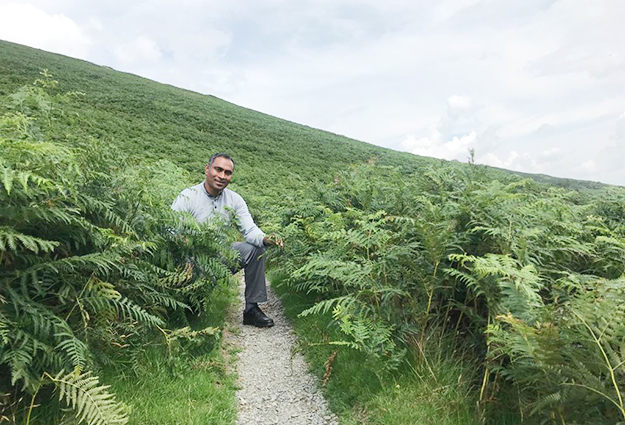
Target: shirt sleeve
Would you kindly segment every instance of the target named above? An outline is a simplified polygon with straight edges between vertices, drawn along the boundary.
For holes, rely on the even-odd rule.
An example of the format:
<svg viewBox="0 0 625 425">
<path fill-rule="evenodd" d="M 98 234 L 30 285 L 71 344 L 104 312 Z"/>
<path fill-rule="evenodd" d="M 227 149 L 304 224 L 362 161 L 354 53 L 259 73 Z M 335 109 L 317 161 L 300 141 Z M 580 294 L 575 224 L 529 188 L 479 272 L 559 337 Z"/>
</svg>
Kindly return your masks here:
<svg viewBox="0 0 625 425">
<path fill-rule="evenodd" d="M 239 228 L 246 242 L 247 242 L 258 247 L 264 247 L 263 240 L 265 235 L 254 222 L 253 219 L 243 198 L 239 197 L 238 201 L 235 206 L 235 212 L 237 216 Z"/>
<path fill-rule="evenodd" d="M 185 191 L 183 191 L 177 196 L 171 206 L 172 210 L 181 212 L 182 211 L 191 212 L 189 211 L 188 202 L 189 200 L 187 194 L 186 196 Z"/>
</svg>

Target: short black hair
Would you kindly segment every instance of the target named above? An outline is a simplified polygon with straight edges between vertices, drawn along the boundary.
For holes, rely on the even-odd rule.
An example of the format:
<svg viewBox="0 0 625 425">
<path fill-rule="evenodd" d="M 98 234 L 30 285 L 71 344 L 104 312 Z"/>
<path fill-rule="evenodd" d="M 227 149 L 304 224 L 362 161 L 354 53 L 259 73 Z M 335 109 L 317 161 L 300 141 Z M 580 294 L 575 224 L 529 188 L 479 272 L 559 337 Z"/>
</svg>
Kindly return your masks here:
<svg viewBox="0 0 625 425">
<path fill-rule="evenodd" d="M 225 153 L 216 153 L 212 155 L 211 155 L 209 159 L 209 167 L 212 166 L 213 163 L 216 158 L 221 157 L 230 160 L 233 164 L 233 169 L 234 167 L 234 161 L 231 156 Z"/>
</svg>

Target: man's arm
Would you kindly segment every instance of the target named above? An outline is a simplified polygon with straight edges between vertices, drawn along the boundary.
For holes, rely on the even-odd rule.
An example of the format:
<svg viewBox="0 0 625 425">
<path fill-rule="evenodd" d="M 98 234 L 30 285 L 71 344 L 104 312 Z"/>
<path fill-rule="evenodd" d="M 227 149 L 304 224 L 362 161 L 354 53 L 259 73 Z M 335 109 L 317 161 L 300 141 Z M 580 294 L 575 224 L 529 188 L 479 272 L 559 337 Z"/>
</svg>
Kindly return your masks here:
<svg viewBox="0 0 625 425">
<path fill-rule="evenodd" d="M 246 242 L 259 247 L 264 247 L 264 241 L 266 236 L 264 232 L 262 232 L 255 223 L 244 200 L 239 196 L 234 209 L 237 217 L 239 228 Z"/>
<path fill-rule="evenodd" d="M 255 223 L 244 200 L 241 197 L 241 204 L 236 212 L 240 222 L 240 229 L 243 234 L 246 241 L 256 246 L 265 246 L 276 245 L 283 249 L 283 242 L 281 238 L 274 234 L 268 235 L 261 231 Z"/>
</svg>

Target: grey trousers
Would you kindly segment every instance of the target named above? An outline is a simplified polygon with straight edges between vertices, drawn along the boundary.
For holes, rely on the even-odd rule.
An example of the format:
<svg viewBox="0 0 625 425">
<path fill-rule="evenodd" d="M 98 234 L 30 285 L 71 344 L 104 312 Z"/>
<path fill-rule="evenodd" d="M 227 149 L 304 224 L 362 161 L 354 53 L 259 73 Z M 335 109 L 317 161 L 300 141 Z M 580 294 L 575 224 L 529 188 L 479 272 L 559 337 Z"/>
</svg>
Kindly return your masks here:
<svg viewBox="0 0 625 425">
<path fill-rule="evenodd" d="M 240 265 L 244 270 L 246 288 L 245 289 L 245 299 L 246 303 L 252 303 L 267 302 L 267 296 L 265 274 L 265 258 L 264 256 L 265 248 L 258 247 L 246 242 L 235 242 L 230 246 L 239 252 L 241 257 Z"/>
</svg>

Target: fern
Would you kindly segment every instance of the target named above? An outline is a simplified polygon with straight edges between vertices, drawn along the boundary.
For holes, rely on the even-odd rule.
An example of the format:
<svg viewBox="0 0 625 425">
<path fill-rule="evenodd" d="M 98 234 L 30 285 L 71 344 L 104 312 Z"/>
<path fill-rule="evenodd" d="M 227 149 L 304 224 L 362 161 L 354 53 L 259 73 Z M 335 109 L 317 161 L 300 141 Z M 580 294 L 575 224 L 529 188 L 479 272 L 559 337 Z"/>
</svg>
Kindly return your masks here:
<svg viewBox="0 0 625 425">
<path fill-rule="evenodd" d="M 483 296 L 489 305 L 491 317 L 501 314 L 511 313 L 529 322 L 535 321 L 536 313 L 544 306 L 540 292 L 544 288 L 535 269 L 532 265 L 522 266 L 516 261 L 508 256 L 489 254 L 483 257 L 477 257 L 458 254 L 450 255 L 451 261 L 458 261 L 462 267 L 470 269 L 474 277 L 455 270 L 449 270 L 449 274 L 458 278 L 466 284 L 479 296 Z"/>
<path fill-rule="evenodd" d="M 8 319 L 4 314 L 0 312 L 0 341 L 2 345 L 3 346 L 7 344 L 8 344 L 9 340 L 8 336 L 10 332 L 11 324 Z M 4 302 L 0 297 L 0 304 Z"/>
<path fill-rule="evenodd" d="M 60 243 L 56 241 L 45 240 L 43 239 L 23 234 L 15 231 L 9 227 L 0 227 L 0 251 L 14 250 L 18 250 L 18 243 L 24 248 L 37 254 L 40 252 L 50 252 L 60 245 Z"/>
<path fill-rule="evenodd" d="M 326 314 L 340 307 L 341 311 L 346 310 L 352 310 L 352 306 L 356 301 L 352 295 L 346 295 L 344 296 L 321 301 L 316 303 L 312 306 L 310 308 L 306 309 L 299 314 L 300 317 L 304 317 L 315 314 L 317 315 L 322 314 Z"/>
<path fill-rule="evenodd" d="M 64 332 L 62 333 L 55 334 L 55 338 L 62 338 L 62 341 L 55 348 L 64 352 L 71 360 L 74 369 L 81 370 L 85 367 L 89 354 L 89 350 L 86 344 L 70 333 Z"/>
<path fill-rule="evenodd" d="M 105 311 L 112 307 L 118 317 L 140 322 L 146 323 L 152 326 L 159 326 L 164 325 L 163 320 L 149 313 L 128 299 L 126 298 L 118 298 L 86 297 L 81 300 L 95 312 L 105 310 Z"/>
<path fill-rule="evenodd" d="M 76 417 L 79 422 L 85 422 L 90 425 L 121 424 L 127 423 L 128 419 L 126 408 L 122 403 L 115 401 L 113 394 L 108 392 L 109 387 L 100 385 L 97 377 L 92 376 L 88 373 L 82 374 L 75 372 L 66 373 L 64 370 L 53 376 L 47 375 L 59 390 L 59 398 L 75 411 Z"/>
<path fill-rule="evenodd" d="M 28 195 L 31 190 L 30 183 L 42 188 L 61 188 L 53 182 L 53 181 L 29 171 L 13 171 L 8 168 L 2 167 L 2 180 L 1 182 L 4 187 L 6 194 L 10 196 L 15 182 L 19 183 L 24 194 Z"/>
<path fill-rule="evenodd" d="M 490 360 L 496 363 L 504 376 L 522 385 L 521 390 L 527 394 L 533 394 L 527 407 L 532 414 L 542 416 L 551 411 L 563 418 L 579 416 L 590 412 L 579 411 L 579 407 L 592 403 L 596 405 L 602 400 L 612 407 L 602 407 L 604 411 L 614 410 L 613 414 L 625 418 L 621 383 L 625 373 L 622 368 L 625 363 L 625 347 L 622 342 L 625 332 L 620 324 L 625 318 L 623 280 L 609 281 L 594 281 L 594 291 L 580 292 L 566 301 L 560 311 L 548 313 L 542 320 L 531 325 L 509 314 L 497 318 L 498 322 L 489 327 L 491 346 Z M 510 363 L 504 368 L 499 362 L 506 357 Z M 549 397 L 543 402 L 538 402 L 544 397 Z"/>
<path fill-rule="evenodd" d="M 146 165 L 134 165 L 130 171 L 125 160 L 94 138 L 74 137 L 68 128 L 63 140 L 74 140 L 74 147 L 62 146 L 49 137 L 52 124 L 61 124 L 55 117 L 58 101 L 67 101 L 73 94 L 52 96 L 48 91 L 53 83 L 48 73 L 38 83 L 41 87 L 24 87 L 8 99 L 10 112 L 0 117 L 0 323 L 0 392 L 8 395 L 17 410 L 27 400 L 33 399 L 40 386 L 51 384 L 40 380 L 44 373 L 55 379 L 68 402 L 77 409 L 79 420 L 90 423 L 125 423 L 124 415 L 115 415 L 116 408 L 107 407 L 109 396 L 88 373 L 63 374 L 63 370 L 89 371 L 127 353 L 137 352 L 151 337 L 150 328 L 175 326 L 165 319 L 187 319 L 180 312 L 196 307 L 195 314 L 207 305 L 213 286 L 230 279 L 229 266 L 235 258 L 227 249 L 228 231 L 220 230 L 218 224 L 197 225 L 183 222 L 184 231 L 191 229 L 187 243 L 166 230 L 178 226 L 178 218 L 162 207 L 164 196 L 159 191 L 160 182 L 146 183 Z M 193 265 L 187 267 L 186 259 L 201 251 Z M 177 180 L 169 183 L 178 190 L 188 182 Z M 178 170 L 167 178 L 189 175 Z M 174 168 L 163 164 L 162 171 Z M 226 265 L 216 259 L 227 258 Z"/>
</svg>

